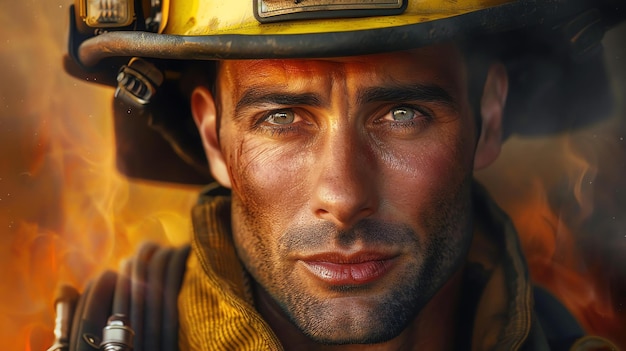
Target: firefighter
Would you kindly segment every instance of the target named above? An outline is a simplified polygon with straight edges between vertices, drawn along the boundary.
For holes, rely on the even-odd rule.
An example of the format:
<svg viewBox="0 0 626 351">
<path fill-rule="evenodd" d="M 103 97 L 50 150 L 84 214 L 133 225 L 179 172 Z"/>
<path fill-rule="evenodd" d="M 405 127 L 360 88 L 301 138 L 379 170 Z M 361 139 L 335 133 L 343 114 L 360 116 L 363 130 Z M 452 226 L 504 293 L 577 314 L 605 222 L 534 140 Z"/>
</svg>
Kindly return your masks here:
<svg viewBox="0 0 626 351">
<path fill-rule="evenodd" d="M 78 1 L 71 11 L 68 72 L 81 78 L 115 86 L 116 132 L 120 169 L 130 177 L 209 184 L 192 212 L 194 233 L 190 247 L 173 249 L 147 244 L 116 273 L 108 271 L 87 287 L 80 297 L 70 288 L 63 288 L 56 306 L 67 315 L 53 349 L 212 350 L 403 350 L 426 349 L 582 350 L 613 346 L 603 339 L 586 335 L 559 301 L 531 283 L 513 224 L 473 178 L 473 172 L 489 166 L 498 157 L 503 139 L 512 133 L 545 133 L 560 128 L 574 128 L 593 122 L 585 111 L 591 106 L 606 110 L 606 76 L 602 74 L 601 36 L 624 17 L 623 5 L 617 2 L 473 0 L 459 2 L 428 0 L 231 0 L 165 1 Z M 556 65 L 560 73 L 555 89 L 542 89 L 542 69 Z M 564 121 L 557 106 L 565 100 L 573 111 Z"/>
</svg>

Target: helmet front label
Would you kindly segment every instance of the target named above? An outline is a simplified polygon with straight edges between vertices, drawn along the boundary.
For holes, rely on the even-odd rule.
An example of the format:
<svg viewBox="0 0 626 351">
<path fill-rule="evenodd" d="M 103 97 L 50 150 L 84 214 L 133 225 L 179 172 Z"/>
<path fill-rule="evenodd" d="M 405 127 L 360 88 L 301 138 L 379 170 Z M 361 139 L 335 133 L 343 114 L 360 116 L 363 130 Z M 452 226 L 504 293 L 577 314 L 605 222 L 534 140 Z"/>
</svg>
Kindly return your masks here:
<svg viewBox="0 0 626 351">
<path fill-rule="evenodd" d="M 254 0 L 254 10 L 255 16 L 261 23 L 301 19 L 315 19 L 349 17 L 359 17 L 389 15 L 396 15 L 404 12 L 407 6 L 408 0 Z"/>
</svg>

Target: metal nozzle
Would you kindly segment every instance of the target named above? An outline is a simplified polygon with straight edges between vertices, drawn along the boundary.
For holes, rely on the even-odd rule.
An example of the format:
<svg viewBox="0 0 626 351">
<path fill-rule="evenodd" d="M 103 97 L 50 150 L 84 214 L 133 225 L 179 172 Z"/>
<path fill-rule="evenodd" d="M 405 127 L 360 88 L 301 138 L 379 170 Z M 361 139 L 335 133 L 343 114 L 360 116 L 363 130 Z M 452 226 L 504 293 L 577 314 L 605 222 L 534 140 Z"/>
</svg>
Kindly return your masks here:
<svg viewBox="0 0 626 351">
<path fill-rule="evenodd" d="M 100 349 L 104 351 L 129 351 L 133 349 L 134 330 L 129 325 L 128 319 L 123 315 L 119 314 L 115 314 L 108 318 L 107 325 L 103 329 L 102 341 L 100 344 Z"/>
<path fill-rule="evenodd" d="M 55 311 L 56 315 L 54 333 L 55 338 L 54 343 L 47 351 L 69 351 L 69 341 L 71 329 L 71 324 L 76 303 L 80 295 L 74 287 L 67 285 L 61 285 L 57 291 L 55 301 Z"/>
</svg>

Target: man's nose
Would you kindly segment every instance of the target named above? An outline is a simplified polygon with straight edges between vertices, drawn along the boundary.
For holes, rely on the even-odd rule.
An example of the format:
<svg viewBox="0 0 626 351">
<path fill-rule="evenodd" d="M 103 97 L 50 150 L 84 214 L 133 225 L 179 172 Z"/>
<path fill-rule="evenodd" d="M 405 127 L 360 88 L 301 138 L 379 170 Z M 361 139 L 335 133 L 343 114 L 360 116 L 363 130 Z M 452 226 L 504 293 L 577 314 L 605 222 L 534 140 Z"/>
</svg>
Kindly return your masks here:
<svg viewBox="0 0 626 351">
<path fill-rule="evenodd" d="M 377 163 L 372 151 L 364 137 L 353 131 L 331 133 L 325 137 L 317 158 L 318 162 L 314 169 L 312 209 L 316 217 L 332 222 L 340 228 L 348 228 L 354 225 L 360 220 L 372 215 L 377 211 L 379 204 L 379 198 L 377 182 Z"/>
</svg>

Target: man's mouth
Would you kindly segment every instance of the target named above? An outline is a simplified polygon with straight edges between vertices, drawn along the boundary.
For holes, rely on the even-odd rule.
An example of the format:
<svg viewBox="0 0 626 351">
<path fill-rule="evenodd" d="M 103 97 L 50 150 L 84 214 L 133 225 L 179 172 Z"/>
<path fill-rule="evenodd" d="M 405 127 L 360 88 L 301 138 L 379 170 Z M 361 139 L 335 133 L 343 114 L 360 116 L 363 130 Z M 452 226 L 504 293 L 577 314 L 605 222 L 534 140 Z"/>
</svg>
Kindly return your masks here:
<svg viewBox="0 0 626 351">
<path fill-rule="evenodd" d="M 300 260 L 312 275 L 330 285 L 360 285 L 370 283 L 384 276 L 392 267 L 395 261 L 396 255 L 368 252 L 363 252 L 349 255 L 345 255 L 334 253 L 328 253 L 311 256 L 300 259 Z"/>
</svg>

